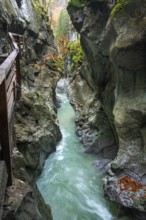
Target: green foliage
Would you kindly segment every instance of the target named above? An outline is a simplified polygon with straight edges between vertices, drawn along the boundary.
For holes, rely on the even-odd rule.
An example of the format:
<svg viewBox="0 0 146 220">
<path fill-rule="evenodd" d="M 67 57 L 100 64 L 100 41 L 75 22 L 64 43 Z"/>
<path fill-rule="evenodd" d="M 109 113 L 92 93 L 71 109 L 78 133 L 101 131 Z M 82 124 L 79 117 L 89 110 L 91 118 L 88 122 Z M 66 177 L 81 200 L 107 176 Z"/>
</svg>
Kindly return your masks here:
<svg viewBox="0 0 146 220">
<path fill-rule="evenodd" d="M 73 71 L 73 69 L 81 65 L 83 61 L 84 57 L 84 53 L 81 46 L 79 39 L 78 41 L 74 41 L 69 43 L 68 48 L 69 48 L 69 52 L 72 62 L 71 66 L 70 71 Z"/>
<path fill-rule="evenodd" d="M 31 0 L 32 4 L 33 7 L 36 14 L 36 16 L 39 23 L 42 19 L 42 18 L 46 17 L 47 19 L 47 13 L 40 3 L 39 0 Z"/>
<path fill-rule="evenodd" d="M 57 29 L 56 27 L 55 33 L 58 44 L 60 51 L 60 53 L 64 56 L 66 56 L 67 52 L 68 39 L 69 31 L 69 18 L 68 14 L 66 10 L 62 10 L 59 17 L 58 22 Z"/>
<path fill-rule="evenodd" d="M 124 7 L 128 5 L 129 1 L 130 0 L 117 0 L 117 2 L 111 13 L 111 15 L 112 17 L 118 14 Z"/>
<path fill-rule="evenodd" d="M 56 30 L 55 34 L 56 32 L 56 37 L 68 35 L 69 31 L 69 18 L 68 14 L 66 10 L 62 10 L 59 17 L 58 22 L 58 24 Z"/>
<path fill-rule="evenodd" d="M 64 68 L 64 59 L 61 57 L 60 57 L 56 59 L 49 60 L 49 62 L 53 69 L 56 69 L 62 72 L 63 72 Z"/>
<path fill-rule="evenodd" d="M 69 0 L 68 4 L 71 5 L 78 7 L 83 7 L 95 2 L 106 2 L 109 0 Z"/>
</svg>

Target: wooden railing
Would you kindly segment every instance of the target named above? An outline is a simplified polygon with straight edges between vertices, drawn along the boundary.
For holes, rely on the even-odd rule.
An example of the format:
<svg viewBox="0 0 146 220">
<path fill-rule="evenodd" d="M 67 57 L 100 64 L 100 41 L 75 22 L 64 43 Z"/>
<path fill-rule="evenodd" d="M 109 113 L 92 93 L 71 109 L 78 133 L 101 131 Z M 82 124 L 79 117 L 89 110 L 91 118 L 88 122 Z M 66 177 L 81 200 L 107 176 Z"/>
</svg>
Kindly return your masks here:
<svg viewBox="0 0 146 220">
<path fill-rule="evenodd" d="M 20 95 L 21 82 L 20 65 L 20 56 L 22 55 L 23 43 L 23 36 L 22 36 L 15 34 L 9 33 L 8 36 L 10 49 L 9 53 L 7 57 L 0 66 L 0 147 L 1 145 L 0 160 L 1 160 L 5 161 L 7 169 L 8 177 L 8 185 L 12 185 L 12 164 L 11 160 L 13 143 L 12 142 L 12 134 L 11 123 L 12 115 L 17 95 L 21 96 Z M 17 88 L 19 88 L 19 94 L 18 92 Z"/>
</svg>

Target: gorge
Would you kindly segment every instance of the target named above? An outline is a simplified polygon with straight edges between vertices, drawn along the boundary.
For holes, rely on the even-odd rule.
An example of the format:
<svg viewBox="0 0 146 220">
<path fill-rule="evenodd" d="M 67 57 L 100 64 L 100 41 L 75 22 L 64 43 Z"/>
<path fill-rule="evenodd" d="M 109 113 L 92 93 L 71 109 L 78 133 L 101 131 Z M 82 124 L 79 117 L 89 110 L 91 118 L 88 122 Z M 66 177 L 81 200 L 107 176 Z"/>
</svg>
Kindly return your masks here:
<svg viewBox="0 0 146 220">
<path fill-rule="evenodd" d="M 6 199 L 4 204 L 3 219 L 18 219 L 62 220 L 121 219 L 146 220 L 146 156 L 145 152 L 146 134 L 146 104 L 145 95 L 146 91 L 145 54 L 146 1 L 126 0 L 72 0 L 68 2 L 67 10 L 72 23 L 80 38 L 74 50 L 67 40 L 66 36 L 61 38 L 63 46 L 60 50 L 65 57 L 69 55 L 72 64 L 69 75 L 68 98 L 73 108 L 74 112 L 64 96 L 60 93 L 62 100 L 57 102 L 55 91 L 58 82 L 64 73 L 62 59 L 54 42 L 54 38 L 46 8 L 48 1 L 30 0 L 0 0 L 0 27 L 1 31 L 0 42 L 0 51 L 2 55 L 8 49 L 6 40 L 7 32 L 9 31 L 23 35 L 25 40 L 25 52 L 21 61 L 22 77 L 22 95 L 16 105 L 15 124 L 15 134 L 13 138 L 13 173 L 15 178 L 13 186 L 6 190 Z M 60 125 L 57 118 L 57 111 L 60 122 Z M 82 52 L 78 44 L 81 44 Z M 74 126 L 73 117 L 76 122 Z M 75 129 L 78 136 L 75 135 Z"/>
<path fill-rule="evenodd" d="M 94 161 L 101 158 L 98 155 L 94 156 L 90 154 L 85 154 L 83 147 L 75 133 L 75 122 L 74 124 L 75 117 L 73 109 L 70 104 L 66 96 L 66 89 L 68 84 L 66 79 L 58 81 L 57 91 L 57 95 L 61 100 L 61 106 L 58 110 L 58 116 L 60 127 L 62 134 L 62 140 L 57 144 L 56 152 L 52 153 L 46 161 L 43 171 L 41 175 L 37 181 L 38 188 L 42 194 L 44 198 L 46 203 L 50 204 L 52 212 L 53 219 L 57 220 L 64 219 L 71 219 L 78 220 L 83 219 L 90 220 L 88 219 L 97 220 L 107 220 L 105 219 L 113 220 L 117 219 L 126 220 L 130 220 L 129 216 L 124 216 L 118 219 L 118 207 L 104 199 L 104 194 L 102 184 L 102 179 L 105 173 L 93 165 Z"/>
</svg>

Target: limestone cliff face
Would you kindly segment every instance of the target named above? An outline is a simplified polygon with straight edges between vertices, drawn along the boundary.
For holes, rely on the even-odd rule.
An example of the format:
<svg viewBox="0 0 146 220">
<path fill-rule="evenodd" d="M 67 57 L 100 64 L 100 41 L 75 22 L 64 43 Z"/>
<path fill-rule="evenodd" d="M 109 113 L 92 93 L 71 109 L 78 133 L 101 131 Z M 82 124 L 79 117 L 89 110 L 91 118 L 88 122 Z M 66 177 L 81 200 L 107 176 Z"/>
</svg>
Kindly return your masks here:
<svg viewBox="0 0 146 220">
<path fill-rule="evenodd" d="M 99 148 L 102 144 L 101 133 L 110 144 L 110 134 L 112 141 L 114 136 L 115 143 L 119 149 L 116 158 L 109 164 L 109 173 L 106 177 L 104 183 L 105 192 L 111 200 L 116 201 L 126 207 L 135 208 L 141 211 L 146 211 L 145 205 L 146 185 L 146 125 L 146 103 L 145 99 L 146 87 L 145 61 L 146 57 L 146 40 L 145 36 L 146 32 L 146 1 L 128 0 L 120 4 L 109 1 L 96 2 L 84 7 L 76 7 L 70 4 L 68 10 L 72 21 L 76 29 L 81 34 L 81 43 L 86 55 L 87 62 L 86 71 L 82 71 L 80 75 L 92 89 L 96 102 L 101 103 L 100 111 L 95 112 L 100 119 L 94 124 L 100 130 L 99 137 L 100 142 L 97 142 L 96 147 Z M 110 130 L 108 137 L 106 135 L 105 122 Z M 99 127 L 100 120 L 104 123 Z"/>
<path fill-rule="evenodd" d="M 59 72 L 49 65 L 48 57 L 53 54 L 56 54 L 57 51 L 54 43 L 54 39 L 52 31 L 49 25 L 49 19 L 44 9 L 39 0 L 0 0 L 0 54 L 8 51 L 7 41 L 6 40 L 8 31 L 19 34 L 23 34 L 25 49 L 21 62 L 22 84 L 22 92 L 20 100 L 18 100 L 16 107 L 16 118 L 15 129 L 17 146 L 14 142 L 15 147 L 13 155 L 13 172 L 15 177 L 29 183 L 33 188 L 33 192 L 26 196 L 21 203 L 20 207 L 18 208 L 19 204 L 14 194 L 13 205 L 8 200 L 7 205 L 10 207 L 11 213 L 6 213 L 4 219 L 30 219 L 34 218 L 39 220 L 52 219 L 49 205 L 45 205 L 43 200 L 36 188 L 35 184 L 35 180 L 41 171 L 45 160 L 48 155 L 55 150 L 56 143 L 61 137 L 61 133 L 59 129 L 56 113 L 55 100 L 55 90 L 57 82 L 61 77 Z M 29 199 L 34 202 L 28 204 L 26 203 Z M 43 218 L 38 212 L 38 209 L 43 214 Z M 14 184 L 16 189 L 17 193 L 17 184 Z M 25 193 L 22 188 L 23 196 Z M 18 185 L 18 191 L 21 191 Z M 9 194 L 12 196 L 13 192 Z M 29 204 L 31 204 L 31 211 Z M 38 205 L 36 210 L 36 204 Z"/>
<path fill-rule="evenodd" d="M 45 160 L 48 155 L 56 149 L 56 145 L 57 141 L 61 138 L 61 132 L 60 132 L 56 114 L 55 101 L 55 94 L 54 94 L 57 82 L 60 77 L 60 73 L 54 72 L 46 68 L 40 72 L 39 76 L 35 79 L 34 83 L 34 87 L 30 87 L 30 91 L 27 87 L 23 87 L 23 92 L 20 101 L 17 102 L 16 109 L 16 122 L 15 127 L 17 142 L 17 146 L 19 150 L 23 155 L 26 168 L 28 172 L 27 180 L 34 181 L 37 176 L 41 171 Z M 31 66 L 29 65 L 27 70 L 31 71 Z M 23 163 L 22 166 L 23 169 Z"/>
<path fill-rule="evenodd" d="M 23 160 L 21 163 L 22 169 L 17 169 L 18 165 L 17 162 L 21 157 L 21 156 L 14 154 L 14 169 L 15 175 L 19 178 L 26 179 L 30 182 L 33 182 L 38 174 L 42 169 L 46 157 L 53 151 L 55 151 L 56 142 L 61 138 L 61 134 L 59 128 L 57 120 L 55 104 L 55 90 L 57 82 L 61 77 L 60 73 L 47 65 L 48 60 L 46 59 L 51 55 L 57 53 L 56 47 L 55 47 L 53 34 L 49 24 L 49 19 L 44 9 L 39 0 L 21 0 L 17 1 L 13 0 L 9 0 L 2 3 L 4 14 L 2 25 L 7 24 L 7 31 L 11 31 L 15 33 L 23 34 L 24 38 L 24 52 L 21 61 L 22 92 L 21 99 L 17 102 L 16 111 L 16 122 L 15 127 L 17 147 L 22 154 Z M 23 173 L 24 165 L 27 169 L 27 177 L 24 177 L 24 171 Z M 3 33 L 3 37 L 5 37 L 5 30 Z"/>
<path fill-rule="evenodd" d="M 4 41 L 7 36 L 8 31 L 24 35 L 25 51 L 25 59 L 26 57 L 28 63 L 33 62 L 41 57 L 42 57 L 42 55 L 47 53 L 50 46 L 54 45 L 53 39 L 53 34 L 51 29 L 50 28 L 49 23 L 49 19 L 47 15 L 47 13 L 41 5 L 39 0 L 28 0 L 30 1 L 24 0 L 0 0 L 0 15 L 1 13 L 0 19 L 1 41 L 0 48 L 3 53 L 2 49 L 3 50 L 6 50 L 3 44 Z M 53 50 L 55 51 L 55 47 Z"/>
</svg>

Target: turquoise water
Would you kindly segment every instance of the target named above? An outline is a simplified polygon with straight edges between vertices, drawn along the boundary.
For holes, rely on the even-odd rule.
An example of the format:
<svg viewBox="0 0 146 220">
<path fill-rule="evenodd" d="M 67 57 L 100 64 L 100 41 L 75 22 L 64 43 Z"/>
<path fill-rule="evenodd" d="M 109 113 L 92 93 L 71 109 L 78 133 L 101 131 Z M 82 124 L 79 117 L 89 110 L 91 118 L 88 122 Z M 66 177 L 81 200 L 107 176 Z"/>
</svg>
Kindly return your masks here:
<svg viewBox="0 0 146 220">
<path fill-rule="evenodd" d="M 92 165 L 93 161 L 98 158 L 97 156 L 89 155 L 84 153 L 82 145 L 79 140 L 75 133 L 74 112 L 72 108 L 67 99 L 66 95 L 64 93 L 58 95 L 62 101 L 62 105 L 58 112 L 58 116 L 59 122 L 63 137 L 57 147 L 57 151 L 49 156 L 45 163 L 44 169 L 40 177 L 38 178 L 37 183 L 39 189 L 45 200 L 51 207 L 54 220 L 115 220 L 119 219 L 116 216 L 117 208 L 111 203 L 107 201 L 104 197 L 102 182 L 103 175 L 102 172 Z"/>
</svg>

